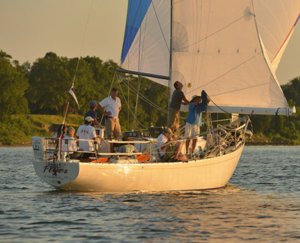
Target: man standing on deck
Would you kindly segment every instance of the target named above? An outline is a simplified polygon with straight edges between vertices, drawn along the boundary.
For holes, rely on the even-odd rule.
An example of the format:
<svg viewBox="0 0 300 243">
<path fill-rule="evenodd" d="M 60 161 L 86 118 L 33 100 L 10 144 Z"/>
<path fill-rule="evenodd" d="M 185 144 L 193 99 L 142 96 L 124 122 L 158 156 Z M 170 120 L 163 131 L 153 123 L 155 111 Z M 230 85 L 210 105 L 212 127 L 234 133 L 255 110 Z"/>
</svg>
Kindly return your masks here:
<svg viewBox="0 0 300 243">
<path fill-rule="evenodd" d="M 91 124 L 92 126 L 99 125 L 99 123 L 97 119 L 97 115 L 96 111 L 97 107 L 97 101 L 93 100 L 95 101 L 91 101 L 89 104 L 90 108 L 90 110 L 85 113 L 84 118 L 84 119 L 89 116 L 93 118 L 94 120 L 92 124 Z"/>
<path fill-rule="evenodd" d="M 113 138 L 118 140 L 121 136 L 121 128 L 119 120 L 119 113 L 121 109 L 121 102 L 118 96 L 118 91 L 116 88 L 112 88 L 110 96 L 102 100 L 99 104 L 100 109 L 105 110 L 105 124 L 106 134 L 107 138 L 111 139 Z"/>
<path fill-rule="evenodd" d="M 189 107 L 188 115 L 186 119 L 185 133 L 186 143 L 186 154 L 190 154 L 189 153 L 190 140 L 192 140 L 192 146 L 190 156 L 192 156 L 195 150 L 195 149 L 197 142 L 197 136 L 199 136 L 200 132 L 200 127 L 202 124 L 202 112 L 204 112 L 207 108 L 207 106 L 210 101 L 208 97 L 206 92 L 203 90 L 200 96 L 195 95 L 190 102 Z"/>
<path fill-rule="evenodd" d="M 186 98 L 182 90 L 183 86 L 183 85 L 181 82 L 177 81 L 174 84 L 174 88 L 175 88 L 174 92 L 173 92 L 169 108 L 168 127 L 172 129 L 173 132 L 178 131 L 179 127 L 179 113 L 181 104 L 187 105 L 189 102 Z"/>
</svg>

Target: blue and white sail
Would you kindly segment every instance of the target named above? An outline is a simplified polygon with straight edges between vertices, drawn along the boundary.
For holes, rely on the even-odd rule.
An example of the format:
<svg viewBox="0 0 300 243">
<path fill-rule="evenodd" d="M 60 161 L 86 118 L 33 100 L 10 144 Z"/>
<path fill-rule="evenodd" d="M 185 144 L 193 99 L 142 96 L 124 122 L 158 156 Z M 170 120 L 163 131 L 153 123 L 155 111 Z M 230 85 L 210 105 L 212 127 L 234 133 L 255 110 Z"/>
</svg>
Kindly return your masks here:
<svg viewBox="0 0 300 243">
<path fill-rule="evenodd" d="M 170 0 L 129 0 L 128 3 L 127 19 L 124 39 L 121 58 L 121 64 L 124 69 L 141 73 L 146 73 L 161 76 L 168 77 L 170 68 L 169 66 L 170 52 Z M 155 78 L 155 82 L 168 86 L 168 80 Z"/>
<path fill-rule="evenodd" d="M 230 112 L 250 114 L 290 114 L 290 109 L 275 75 L 275 71 L 290 37 L 298 22 L 300 10 L 300 0 L 199 0 L 162 0 L 150 1 L 129 0 L 127 21 L 122 54 L 122 68 L 129 70 L 166 76 L 170 76 L 169 88 L 177 79 L 184 84 L 184 91 L 188 99 L 200 93 L 203 88 L 217 105 Z M 168 81 L 158 80 L 162 84 L 167 85 Z"/>
</svg>

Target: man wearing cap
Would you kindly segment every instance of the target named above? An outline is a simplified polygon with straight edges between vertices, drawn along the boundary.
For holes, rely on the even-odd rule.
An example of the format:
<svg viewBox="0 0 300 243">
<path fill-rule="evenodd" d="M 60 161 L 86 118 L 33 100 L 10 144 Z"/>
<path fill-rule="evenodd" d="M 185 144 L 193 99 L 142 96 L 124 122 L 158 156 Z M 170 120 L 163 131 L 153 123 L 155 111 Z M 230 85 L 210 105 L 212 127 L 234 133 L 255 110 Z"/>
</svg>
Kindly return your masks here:
<svg viewBox="0 0 300 243">
<path fill-rule="evenodd" d="M 99 123 L 97 119 L 97 115 L 96 111 L 97 107 L 97 101 L 94 100 L 89 103 L 90 109 L 90 110 L 85 113 L 84 118 L 84 119 L 89 116 L 93 118 L 94 120 L 92 124 L 91 124 L 92 126 L 99 125 Z"/>
<path fill-rule="evenodd" d="M 84 151 L 88 151 L 92 152 L 95 151 L 94 142 L 94 141 L 96 138 L 96 131 L 94 127 L 92 126 L 91 125 L 94 120 L 91 116 L 87 116 L 85 119 L 85 124 L 80 126 L 77 131 L 76 136 L 80 139 L 82 139 L 85 141 L 81 141 L 79 140 L 79 149 Z"/>
<path fill-rule="evenodd" d="M 116 138 L 114 139 L 119 139 L 121 135 L 121 128 L 119 120 L 119 113 L 121 109 L 121 102 L 118 96 L 118 91 L 116 88 L 112 88 L 110 96 L 104 99 L 99 103 L 99 107 L 103 110 L 105 110 L 105 123 L 106 135 L 109 139 Z"/>
<path fill-rule="evenodd" d="M 168 123 L 168 127 L 172 129 L 173 133 L 174 131 L 178 131 L 179 127 L 179 113 L 181 104 L 187 105 L 189 102 L 186 98 L 182 90 L 183 86 L 183 85 L 181 82 L 177 81 L 174 83 L 174 87 L 175 89 L 172 95 L 171 101 L 169 106 Z"/>
<path fill-rule="evenodd" d="M 206 110 L 209 100 L 205 91 L 203 90 L 201 94 L 203 96 L 198 96 L 196 95 L 192 97 L 192 99 L 189 104 L 189 108 L 188 115 L 186 119 L 185 133 L 186 143 L 186 153 L 189 153 L 189 149 L 190 141 L 192 138 L 192 145 L 191 154 L 193 154 L 196 146 L 197 140 L 197 136 L 199 135 L 200 131 L 200 127 L 202 124 L 202 112 Z"/>
</svg>

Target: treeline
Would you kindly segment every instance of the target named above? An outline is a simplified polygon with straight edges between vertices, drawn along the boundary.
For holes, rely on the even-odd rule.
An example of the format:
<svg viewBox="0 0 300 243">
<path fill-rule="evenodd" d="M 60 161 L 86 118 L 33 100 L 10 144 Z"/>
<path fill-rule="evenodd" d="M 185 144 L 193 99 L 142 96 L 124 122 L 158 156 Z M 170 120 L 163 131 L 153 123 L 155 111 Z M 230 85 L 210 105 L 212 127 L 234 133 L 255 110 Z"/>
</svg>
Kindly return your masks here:
<svg viewBox="0 0 300 243">
<path fill-rule="evenodd" d="M 1 138 L 6 136 L 11 128 L 11 123 L 16 123 L 16 130 L 23 126 L 22 131 L 25 132 L 30 123 L 25 121 L 29 114 L 58 114 L 63 115 L 68 101 L 70 102 L 69 113 L 83 115 L 88 109 L 88 105 L 91 100 L 99 101 L 108 96 L 111 86 L 119 88 L 123 107 L 120 116 L 123 129 L 143 129 L 152 125 L 161 126 L 166 124 L 168 93 L 168 89 L 143 78 L 140 79 L 116 72 L 118 65 L 112 61 L 103 61 L 97 57 L 70 58 L 58 56 L 51 51 L 31 64 L 27 62 L 22 64 L 15 60 L 7 53 L 0 51 L 0 145 Z M 255 133 L 253 143 L 300 144 L 300 116 L 297 114 L 291 117 L 273 116 L 251 116 Z M 283 91 L 290 105 L 295 105 L 299 114 L 300 110 L 300 78 L 296 78 L 287 84 L 282 86 Z M 74 79 L 75 83 L 75 90 L 80 106 L 79 110 L 74 101 L 68 93 Z M 139 93 L 137 113 L 135 118 L 136 100 L 137 93 Z M 19 117 L 18 121 L 12 119 L 13 115 Z M 29 137 L 31 131 L 26 133 Z"/>
<path fill-rule="evenodd" d="M 27 63 L 21 64 L 5 52 L 0 51 L 0 88 L 1 92 L 0 101 L 0 120 L 7 119 L 10 115 L 17 114 L 63 114 L 68 101 L 70 100 L 69 113 L 84 114 L 88 109 L 89 102 L 93 100 L 99 101 L 108 96 L 110 88 L 113 86 L 118 88 L 122 102 L 122 111 L 120 115 L 124 129 L 145 128 L 151 125 L 165 125 L 167 106 L 167 97 L 168 93 L 167 89 L 146 79 L 139 79 L 120 73 L 116 72 L 118 65 L 112 61 L 104 62 L 97 57 L 69 58 L 57 56 L 54 52 L 49 52 L 42 58 L 37 59 L 33 64 Z M 74 79 L 75 85 L 75 91 L 80 107 L 79 109 L 74 101 L 68 93 Z M 140 95 L 136 117 L 135 118 L 136 95 L 139 89 Z M 158 109 L 152 109 L 152 106 L 157 106 Z"/>
<path fill-rule="evenodd" d="M 281 87 L 290 106 L 290 107 L 295 106 L 296 108 L 296 113 L 291 116 L 287 117 L 283 116 L 265 116 L 257 115 L 251 117 L 255 134 L 254 139 L 252 142 L 256 144 L 283 144 L 287 145 L 300 144 L 300 81 L 300 77 L 299 77 L 292 80 L 287 84 L 281 86 Z"/>
</svg>

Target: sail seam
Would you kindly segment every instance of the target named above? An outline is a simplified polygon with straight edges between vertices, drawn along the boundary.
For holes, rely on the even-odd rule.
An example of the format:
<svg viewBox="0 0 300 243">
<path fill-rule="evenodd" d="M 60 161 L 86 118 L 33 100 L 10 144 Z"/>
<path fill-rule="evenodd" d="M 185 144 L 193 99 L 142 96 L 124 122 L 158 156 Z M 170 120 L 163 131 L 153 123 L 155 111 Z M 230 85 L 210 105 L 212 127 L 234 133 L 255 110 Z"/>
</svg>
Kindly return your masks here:
<svg viewBox="0 0 300 243">
<path fill-rule="evenodd" d="M 234 24 L 238 22 L 244 18 L 244 16 L 242 16 L 238 18 L 222 28 L 217 30 L 216 31 L 201 39 L 196 42 L 192 43 L 189 45 L 187 45 L 181 48 L 182 49 L 188 48 L 192 46 L 196 45 L 203 41 L 208 39 L 209 38 L 222 31 L 228 28 Z"/>
<path fill-rule="evenodd" d="M 237 65 L 226 72 L 213 79 L 205 84 L 206 85 L 196 87 L 195 89 L 189 91 L 188 94 L 200 88 L 203 88 L 207 86 L 216 81 L 222 77 L 226 76 L 228 74 L 237 69 L 241 66 L 250 61 L 259 55 L 263 53 L 259 52 L 249 58 L 243 62 Z"/>
<path fill-rule="evenodd" d="M 244 88 L 232 90 L 225 92 L 220 93 L 213 95 L 210 96 L 214 97 L 219 96 L 225 94 L 238 92 L 244 90 L 252 89 L 257 87 L 264 86 L 268 84 L 268 82 L 266 82 L 264 83 L 255 85 L 246 87 L 247 88 Z"/>
</svg>

